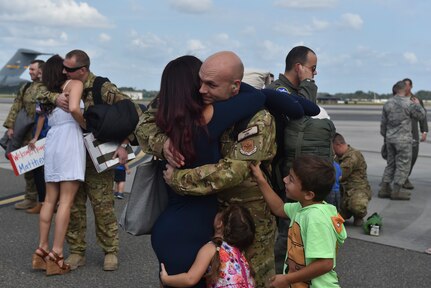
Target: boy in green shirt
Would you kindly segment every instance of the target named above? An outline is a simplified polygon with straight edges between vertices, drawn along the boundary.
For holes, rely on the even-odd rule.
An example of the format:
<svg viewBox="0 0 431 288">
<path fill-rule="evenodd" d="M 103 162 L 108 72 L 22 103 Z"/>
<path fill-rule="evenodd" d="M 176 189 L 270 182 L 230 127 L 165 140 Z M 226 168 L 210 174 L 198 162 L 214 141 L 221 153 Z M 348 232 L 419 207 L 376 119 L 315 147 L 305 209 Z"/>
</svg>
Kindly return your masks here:
<svg viewBox="0 0 431 288">
<path fill-rule="evenodd" d="M 327 204 L 324 200 L 329 193 L 335 180 L 335 173 L 333 165 L 328 161 L 313 155 L 303 155 L 294 160 L 289 175 L 284 178 L 285 188 L 287 198 L 298 201 L 293 203 L 284 203 L 280 197 L 273 191 L 259 167 L 260 163 L 256 165 L 250 165 L 251 169 L 265 200 L 275 216 L 291 219 L 288 235 L 288 248 L 285 264 L 284 275 L 275 275 L 270 280 L 270 287 L 290 287 L 294 288 L 298 287 L 339 287 L 337 274 L 334 270 L 336 263 L 336 254 L 338 246 L 343 243 L 347 236 L 343 223 L 344 219 L 340 216 L 333 205 Z"/>
</svg>

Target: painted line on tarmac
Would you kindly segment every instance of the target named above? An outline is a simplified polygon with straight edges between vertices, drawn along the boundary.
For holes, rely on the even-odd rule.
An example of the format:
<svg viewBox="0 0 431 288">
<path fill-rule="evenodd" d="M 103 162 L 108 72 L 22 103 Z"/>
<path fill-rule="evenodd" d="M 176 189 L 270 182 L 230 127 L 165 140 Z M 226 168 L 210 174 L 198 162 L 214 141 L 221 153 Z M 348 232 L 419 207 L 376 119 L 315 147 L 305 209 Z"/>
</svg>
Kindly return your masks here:
<svg viewBox="0 0 431 288">
<path fill-rule="evenodd" d="M 17 194 L 1 198 L 0 199 L 0 208 L 4 206 L 7 206 L 12 204 L 16 202 L 24 200 L 25 195 L 21 193 L 19 194 Z"/>
</svg>

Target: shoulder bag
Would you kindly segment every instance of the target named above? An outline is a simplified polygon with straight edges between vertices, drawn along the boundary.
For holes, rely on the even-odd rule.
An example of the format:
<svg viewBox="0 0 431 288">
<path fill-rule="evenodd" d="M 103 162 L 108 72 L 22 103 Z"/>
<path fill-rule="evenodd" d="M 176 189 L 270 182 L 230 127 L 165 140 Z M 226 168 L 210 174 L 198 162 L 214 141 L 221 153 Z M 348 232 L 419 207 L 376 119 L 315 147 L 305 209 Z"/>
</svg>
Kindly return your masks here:
<svg viewBox="0 0 431 288">
<path fill-rule="evenodd" d="M 148 155 L 143 156 L 147 158 L 145 162 L 137 167 L 131 191 L 126 205 L 120 217 L 119 224 L 127 233 L 137 236 L 141 235 L 150 234 L 153 226 L 159 216 L 165 209 L 168 203 L 167 187 L 163 177 L 163 172 L 164 166 L 163 162 L 157 159 L 152 155 L 146 154 Z"/>
</svg>

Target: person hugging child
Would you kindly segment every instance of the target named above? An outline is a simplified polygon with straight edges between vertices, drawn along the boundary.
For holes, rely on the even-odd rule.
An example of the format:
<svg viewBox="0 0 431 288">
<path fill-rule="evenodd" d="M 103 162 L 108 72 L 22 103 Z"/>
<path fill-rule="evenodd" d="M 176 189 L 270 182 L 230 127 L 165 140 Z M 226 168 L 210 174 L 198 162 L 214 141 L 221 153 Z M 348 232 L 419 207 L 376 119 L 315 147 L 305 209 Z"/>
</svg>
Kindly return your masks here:
<svg viewBox="0 0 431 288">
<path fill-rule="evenodd" d="M 266 180 L 260 168 L 260 163 L 250 165 L 251 170 L 272 213 L 279 217 L 291 219 L 288 234 L 288 244 L 284 271 L 284 275 L 275 275 L 270 280 L 270 287 L 291 287 L 290 284 L 301 283 L 306 287 L 324 288 L 339 287 L 337 274 L 334 270 L 336 263 L 336 255 L 338 246 L 344 243 L 347 234 L 343 224 L 344 220 L 333 205 L 327 204 L 324 200 L 331 190 L 335 180 L 334 165 L 329 161 L 314 155 L 302 155 L 295 159 L 289 174 L 283 179 L 287 198 L 297 201 L 292 203 L 283 203 L 282 199 L 275 193 Z"/>
<path fill-rule="evenodd" d="M 255 287 L 252 270 L 247 261 L 243 253 L 253 243 L 255 235 L 255 225 L 252 217 L 249 211 L 242 206 L 233 204 L 216 214 L 214 222 L 214 235 L 213 239 L 202 247 L 199 251 L 193 264 L 188 272 L 175 275 L 168 275 L 167 269 L 162 262 L 160 276 L 163 285 L 175 287 L 190 287 L 198 283 L 202 277 L 206 277 L 207 286 L 212 288 L 223 287 L 244 287 L 253 288 Z"/>
</svg>

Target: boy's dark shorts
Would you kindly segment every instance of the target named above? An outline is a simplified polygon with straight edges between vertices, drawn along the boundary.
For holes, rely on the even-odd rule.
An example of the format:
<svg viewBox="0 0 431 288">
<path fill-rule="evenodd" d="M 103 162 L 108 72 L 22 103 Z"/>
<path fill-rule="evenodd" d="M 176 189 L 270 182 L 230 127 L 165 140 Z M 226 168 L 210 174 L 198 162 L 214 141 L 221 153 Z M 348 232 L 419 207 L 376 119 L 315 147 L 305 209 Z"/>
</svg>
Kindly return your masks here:
<svg viewBox="0 0 431 288">
<path fill-rule="evenodd" d="M 114 176 L 114 181 L 117 182 L 125 182 L 126 178 L 126 171 L 124 170 L 115 169 Z"/>
</svg>

